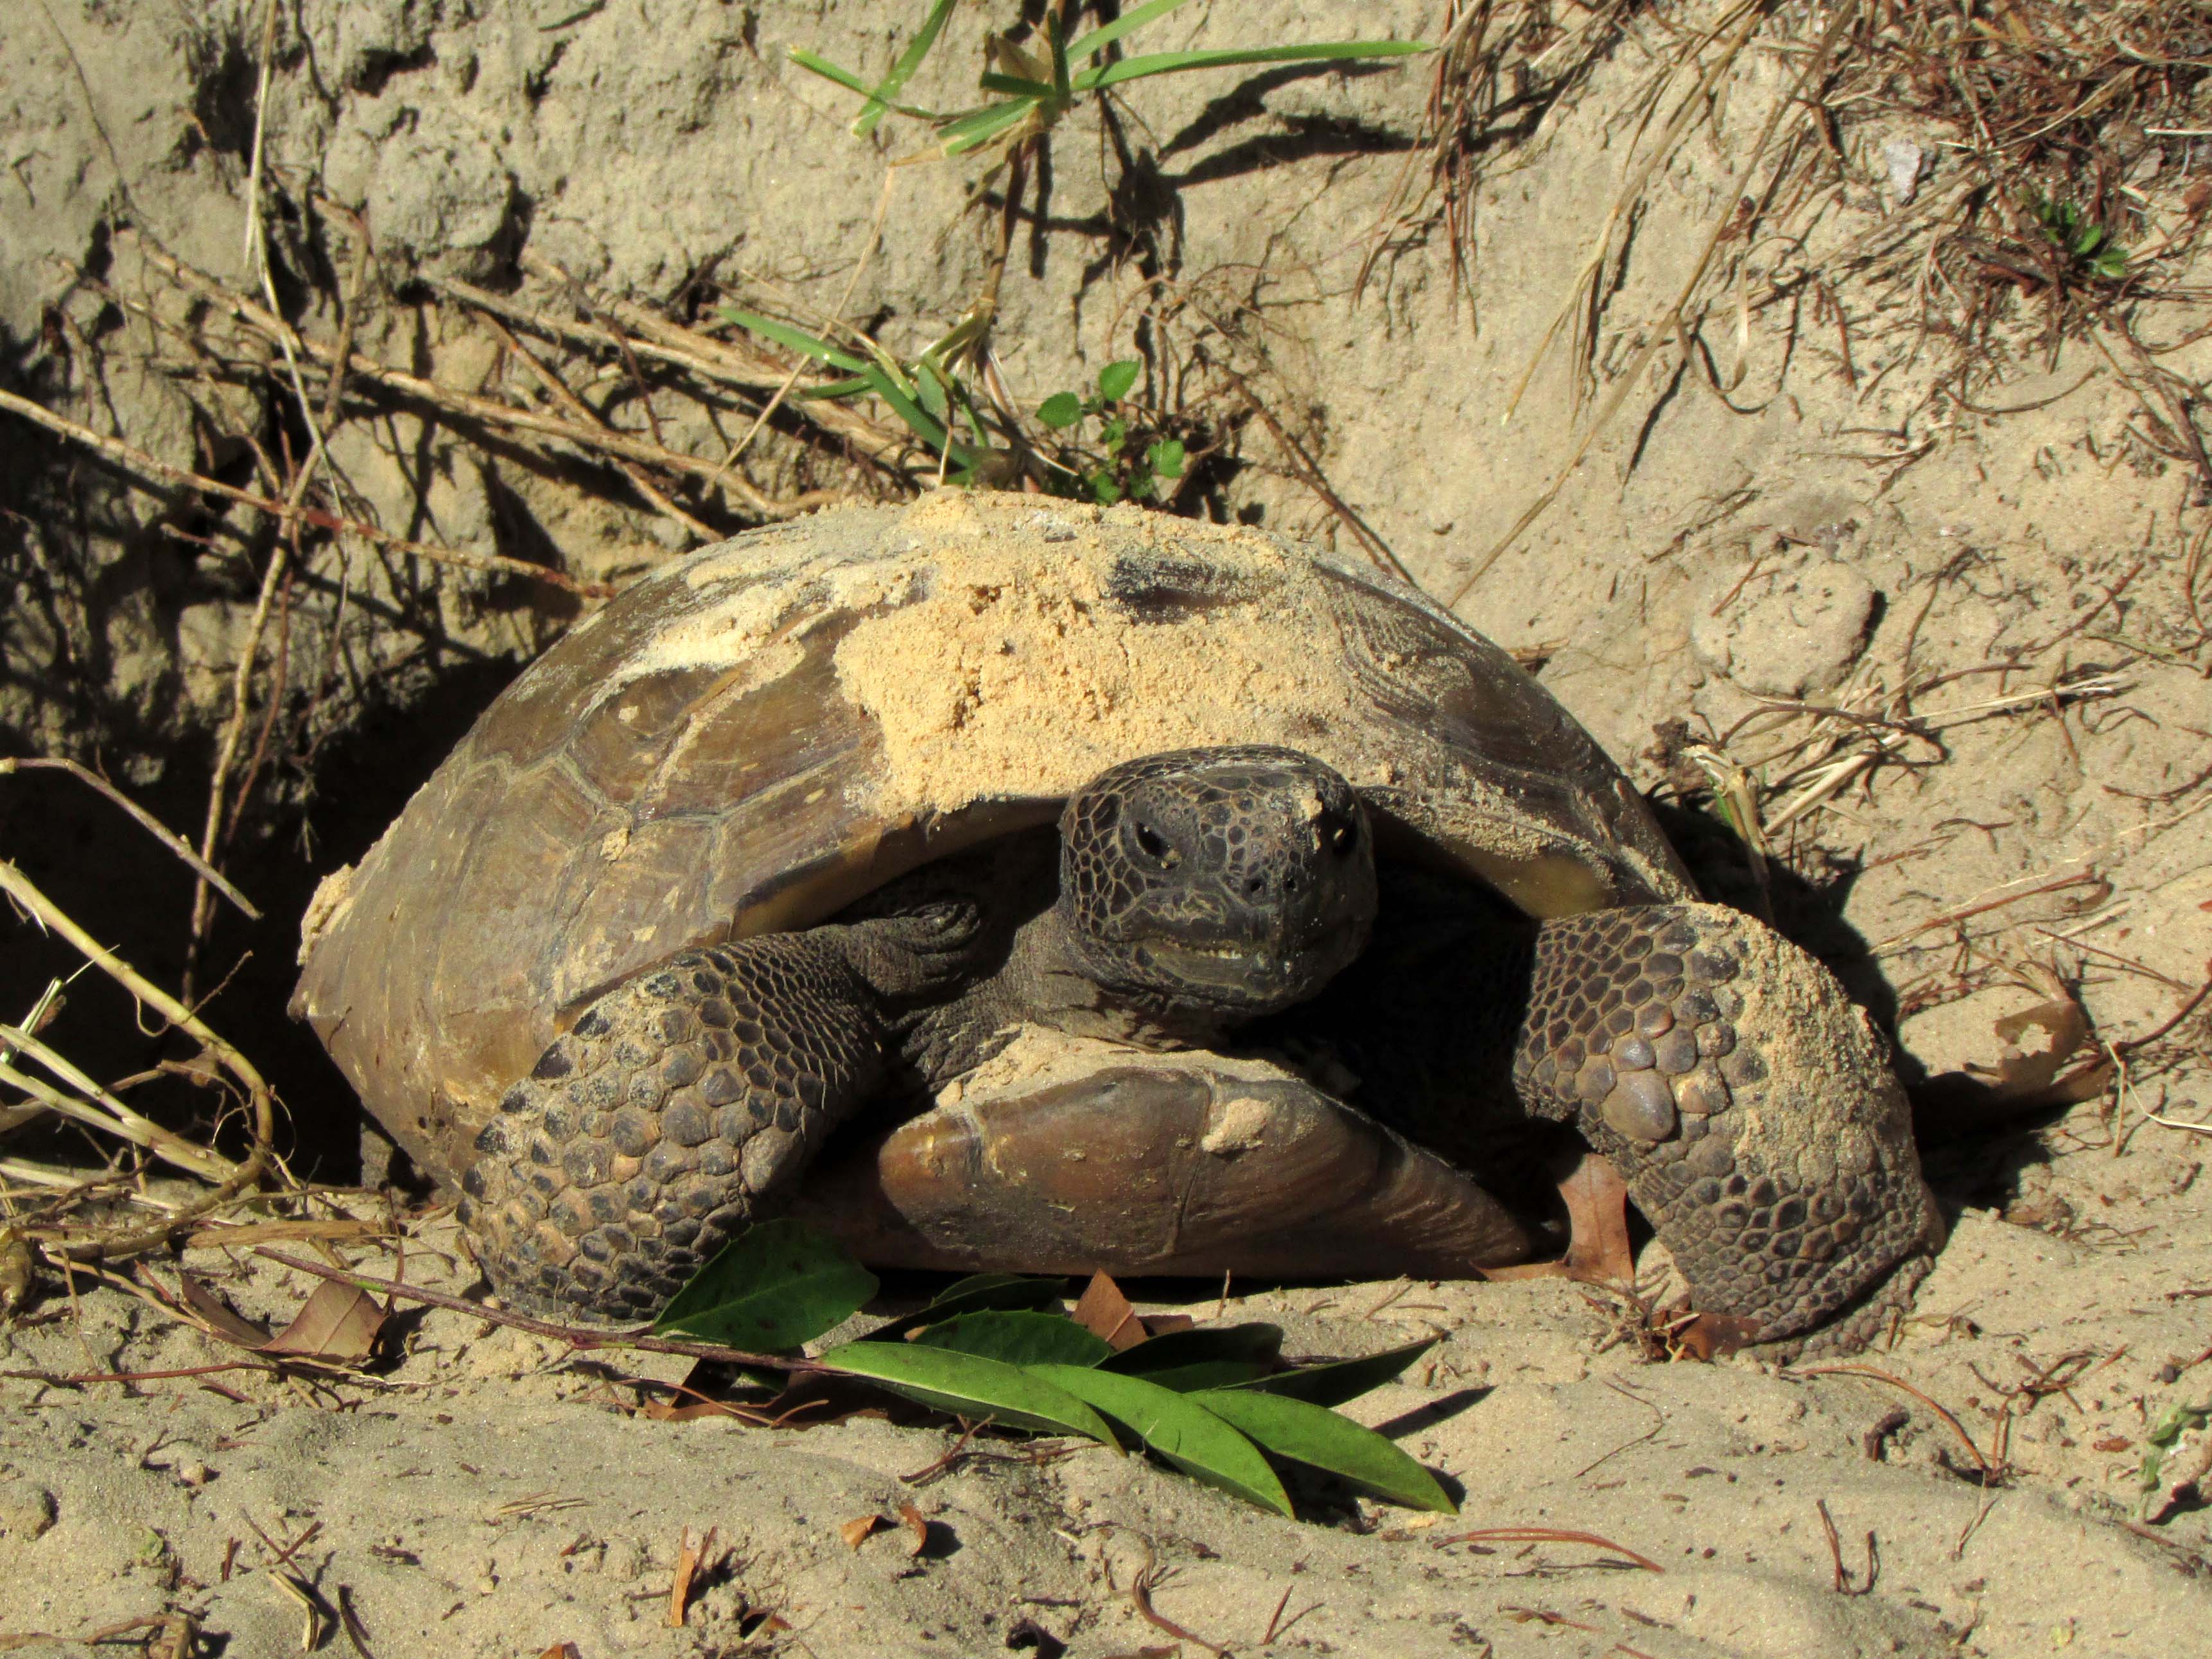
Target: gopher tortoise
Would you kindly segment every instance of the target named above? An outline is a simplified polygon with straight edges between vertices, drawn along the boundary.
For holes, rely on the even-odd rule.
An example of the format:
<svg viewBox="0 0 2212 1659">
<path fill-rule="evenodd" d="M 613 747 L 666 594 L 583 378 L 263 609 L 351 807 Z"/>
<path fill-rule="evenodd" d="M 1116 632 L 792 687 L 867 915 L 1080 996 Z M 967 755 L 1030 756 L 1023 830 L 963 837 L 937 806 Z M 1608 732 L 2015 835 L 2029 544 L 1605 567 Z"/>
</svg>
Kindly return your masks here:
<svg viewBox="0 0 2212 1659">
<path fill-rule="evenodd" d="M 494 1289 L 514 1303 L 598 1320 L 645 1315 L 750 1219 L 796 1210 L 879 1266 L 1055 1272 L 1470 1276 L 1527 1258 L 1537 1237 L 1508 1195 L 1562 1124 L 1612 1164 L 1725 1343 L 1865 1330 L 1923 1274 L 1941 1232 L 1881 1041 L 1824 969 L 1747 915 L 1702 902 L 1637 794 L 1577 724 L 1504 653 L 1411 589 L 1278 535 L 1138 512 L 942 490 L 907 508 L 852 508 L 752 532 L 659 568 L 572 630 L 501 696 L 358 866 L 330 878 L 308 916 L 295 1002 L 374 1114 L 426 1171 L 463 1193 L 461 1215 Z"/>
</svg>

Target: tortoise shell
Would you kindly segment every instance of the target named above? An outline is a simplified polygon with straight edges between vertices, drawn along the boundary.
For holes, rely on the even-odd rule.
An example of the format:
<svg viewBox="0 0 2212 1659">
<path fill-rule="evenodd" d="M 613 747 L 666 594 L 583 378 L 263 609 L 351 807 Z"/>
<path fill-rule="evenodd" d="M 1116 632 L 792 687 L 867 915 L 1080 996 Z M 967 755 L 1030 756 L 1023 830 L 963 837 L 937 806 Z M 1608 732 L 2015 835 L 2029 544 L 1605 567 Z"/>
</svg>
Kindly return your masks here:
<svg viewBox="0 0 2212 1659">
<path fill-rule="evenodd" d="M 943 490 L 907 507 L 851 507 L 755 532 L 674 562 L 641 580 L 540 656 L 495 702 L 360 863 L 327 880 L 305 925 L 295 1001 L 370 1109 L 432 1174 L 453 1179 L 501 1097 L 583 1004 L 621 979 L 686 946 L 811 925 L 920 863 L 1056 817 L 1068 793 L 1107 767 L 1150 752 L 1201 744 L 1277 742 L 1320 757 L 1359 787 L 1384 853 L 1473 876 L 1536 917 L 1695 896 L 1690 882 L 1635 791 L 1578 725 L 1506 653 L 1410 588 L 1329 553 L 1254 527 L 1207 525 L 1146 511 Z"/>
</svg>

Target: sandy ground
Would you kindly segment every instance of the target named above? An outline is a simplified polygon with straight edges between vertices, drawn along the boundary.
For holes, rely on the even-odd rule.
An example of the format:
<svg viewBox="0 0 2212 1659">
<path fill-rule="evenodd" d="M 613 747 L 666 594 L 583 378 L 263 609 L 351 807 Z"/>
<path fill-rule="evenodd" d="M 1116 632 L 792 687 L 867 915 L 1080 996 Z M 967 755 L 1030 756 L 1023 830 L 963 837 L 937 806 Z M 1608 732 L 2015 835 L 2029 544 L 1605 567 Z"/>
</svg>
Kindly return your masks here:
<svg viewBox="0 0 2212 1659">
<path fill-rule="evenodd" d="M 266 1571 L 282 1555 L 376 1654 L 989 1654 L 1065 1644 L 1080 1659 L 1206 1644 L 1238 1653 L 2181 1655 L 2197 1650 L 2211 1613 L 2207 1509 L 2132 1525 L 2147 1429 L 2164 1410 L 2212 1398 L 2203 1014 L 2130 1061 L 2099 1096 L 2031 1130 L 1930 1149 L 1955 1233 L 1893 1345 L 1867 1376 L 1650 1362 L 1620 1310 L 1562 1282 L 1304 1287 L 1228 1297 L 1224 1314 L 1285 1325 L 1293 1352 L 1354 1352 L 1443 1333 L 1435 1357 L 1353 1409 L 1464 1489 L 1463 1516 L 1425 1526 L 1320 1490 L 1296 1524 L 1241 1508 L 1179 1476 L 1089 1449 L 1043 1462 L 979 1458 L 919 1487 L 945 1431 L 860 1419 L 809 1431 L 654 1420 L 639 1389 L 598 1362 L 435 1311 L 402 1321 L 403 1352 L 360 1380 L 317 1386 L 257 1370 L 129 1385 L 46 1377 L 191 1369 L 228 1351 L 112 1288 L 52 1286 L 0 1350 L 0 1640 L 40 1656 L 174 1608 L 199 1620 L 205 1651 L 268 1656 L 301 1646 L 301 1610 Z M 2054 972 L 2111 1041 L 2158 1028 L 2194 990 L 2212 956 L 2207 658 L 2198 478 L 2148 439 L 2143 406 L 2094 342 L 2045 350 L 2039 313 L 2021 302 L 1996 346 L 2008 368 L 1962 400 L 1912 263 L 1852 266 L 1838 281 L 1850 355 L 1806 304 L 1771 303 L 1800 254 L 1759 250 L 1703 336 L 1716 369 L 1679 374 L 1664 356 L 1555 504 L 1479 578 L 1458 608 L 1485 631 L 1545 660 L 1545 680 L 1662 799 L 1704 781 L 1668 720 L 1762 784 L 1778 915 L 1822 952 L 1892 1030 L 1913 1076 L 1996 1064 L 1995 1021 L 2042 1000 Z M 362 346 L 456 386 L 477 386 L 497 355 L 403 280 L 501 279 L 531 249 L 611 289 L 659 297 L 722 258 L 823 307 L 844 293 L 884 179 L 884 155 L 845 137 L 848 110 L 783 51 L 806 44 L 848 62 L 888 56 L 883 9 L 307 0 L 269 103 L 270 166 L 282 189 L 365 208 L 393 284 L 362 320 Z M 1509 422 L 1511 392 L 1600 239 L 1665 41 L 1634 33 L 1528 131 L 1502 143 L 1477 201 L 1476 312 L 1454 301 L 1441 237 L 1408 246 L 1354 298 L 1364 229 L 1387 208 L 1425 84 L 1418 73 L 1182 78 L 1135 99 L 1173 210 L 1151 222 L 1170 276 L 1243 321 L 1237 361 L 1325 468 L 1330 485 L 1434 592 L 1478 568 L 1581 434 L 1562 352 Z M 202 457 L 187 391 L 82 275 L 129 297 L 154 289 L 131 221 L 234 280 L 259 5 L 40 0 L 0 32 L 0 285 L 7 380 L 182 464 Z M 254 583 L 170 532 L 179 521 L 58 449 L 30 446 L 10 477 L 9 747 L 91 753 L 190 811 L 251 611 Z M 360 493 L 389 524 L 482 550 L 554 548 L 588 574 L 635 571 L 681 541 L 605 484 L 549 476 L 402 406 L 334 441 Z M 526 653 L 561 617 L 448 579 L 424 595 L 363 560 L 303 584 L 292 639 L 302 682 L 427 712 Z M 998 339 L 1025 398 L 1042 397 L 1128 350 L 1142 277 L 1109 252 L 1096 121 L 1078 117 L 1061 142 L 1042 274 L 1009 278 Z M 1595 358 L 1601 396 L 1736 193 L 1786 65 L 1746 58 L 1719 126 L 1698 128 L 1651 182 L 1652 203 L 1607 283 Z M 956 169 L 902 170 L 898 217 L 851 293 L 918 345 L 965 303 L 978 271 L 975 240 L 942 236 L 966 181 Z M 182 915 L 175 876 L 84 867 L 27 807 L 9 809 L 9 854 L 118 938 Z M 1807 261 L 1903 222 L 1881 150 L 1933 135 L 1872 118 L 1846 130 L 1840 185 L 1810 194 L 1792 245 Z M 330 783 L 232 873 L 301 898 L 374 825 Z M 1338 537 L 1295 467 L 1255 427 L 1225 503 L 1275 527 Z M 259 965 L 211 1006 L 228 1030 L 276 1031 L 297 905 L 240 934 Z M 1271 8 L 1269 39 L 1435 33 L 1440 7 Z M 185 1260 L 258 1315 L 298 1305 L 307 1280 L 215 1251 Z M 332 1073 L 287 1073 L 295 1122 L 343 1126 L 351 1109 Z M 1724 897 L 1753 894 L 1739 851 L 1680 820 L 1701 875 Z M 1246 9 L 1192 5 L 1158 48 L 1241 41 Z M 679 1542 L 715 1530 L 689 1624 L 664 1623 Z M 898 1528 L 849 1548 L 841 1522 L 913 1501 L 932 1523 L 911 1559 Z M 1618 1547 L 1449 1540 L 1477 1528 L 1552 1527 L 1597 1534 Z M 2154 344 L 2184 340 L 2201 304 L 2146 307 L 2137 322 Z M 143 1062 L 95 1046 L 100 1026 L 58 1037 L 103 1077 Z M 2183 343 L 2158 360 L 2192 385 L 2212 370 L 2212 342 Z M 9 971 L 35 981 L 69 962 L 12 934 Z M 409 1244 L 408 1271 L 441 1281 L 440 1224 Z M 720 454 L 722 440 L 673 407 L 673 441 Z M 328 332 L 328 286 L 307 288 L 302 323 Z"/>
</svg>

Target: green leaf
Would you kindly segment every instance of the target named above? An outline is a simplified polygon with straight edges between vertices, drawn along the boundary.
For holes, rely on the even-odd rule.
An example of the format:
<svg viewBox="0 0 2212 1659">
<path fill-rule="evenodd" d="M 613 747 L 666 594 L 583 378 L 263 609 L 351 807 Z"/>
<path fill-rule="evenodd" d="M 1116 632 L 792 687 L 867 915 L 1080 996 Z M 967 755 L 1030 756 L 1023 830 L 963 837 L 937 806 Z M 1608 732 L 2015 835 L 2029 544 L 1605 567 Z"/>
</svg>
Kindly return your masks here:
<svg viewBox="0 0 2212 1659">
<path fill-rule="evenodd" d="M 1276 1358 L 1284 1333 L 1275 1325 L 1257 1322 L 1223 1327 L 1201 1327 L 1163 1334 L 1116 1352 L 1102 1363 L 1104 1370 L 1123 1374 L 1146 1375 L 1205 1362 L 1245 1362 L 1264 1365 Z"/>
<path fill-rule="evenodd" d="M 1192 1395 L 1193 1401 L 1224 1419 L 1270 1453 L 1333 1473 L 1409 1506 L 1455 1515 L 1458 1508 L 1426 1468 L 1383 1436 L 1326 1407 L 1296 1398 L 1249 1389 L 1226 1389 Z"/>
<path fill-rule="evenodd" d="M 1117 416 L 1104 422 L 1101 431 L 1101 442 L 1110 451 L 1118 453 L 1127 437 L 1127 423 L 1124 418 Z"/>
<path fill-rule="evenodd" d="M 870 96 L 872 90 L 867 82 L 856 74 L 835 64 L 811 52 L 795 46 L 789 49 L 788 55 L 793 62 L 812 72 L 864 97 Z"/>
<path fill-rule="evenodd" d="M 1111 44 L 1185 3 L 1187 0 L 1146 0 L 1146 3 L 1130 9 L 1114 20 L 1078 38 L 1066 49 L 1066 57 L 1078 61 L 1087 59 Z"/>
<path fill-rule="evenodd" d="M 1102 403 L 1115 403 L 1126 397 L 1134 386 L 1141 373 L 1141 362 L 1137 360 L 1121 360 L 1109 363 L 1101 370 L 1098 378 L 1098 393 Z"/>
<path fill-rule="evenodd" d="M 1081 403 L 1074 392 L 1063 392 L 1048 398 L 1038 406 L 1037 417 L 1043 425 L 1054 430 L 1064 429 L 1074 424 L 1081 418 L 1083 412 Z"/>
<path fill-rule="evenodd" d="M 724 319 L 801 354 L 827 362 L 849 374 L 865 374 L 869 366 L 861 359 L 792 325 L 763 315 L 733 307 L 722 307 L 718 314 Z"/>
<path fill-rule="evenodd" d="M 1066 1289 L 1065 1280 L 1008 1273 L 981 1273 L 964 1278 L 947 1287 L 921 1310 L 894 1320 L 868 1334 L 866 1340 L 902 1340 L 907 1332 L 972 1312 L 998 1309 L 1038 1309 L 1056 1304 Z"/>
<path fill-rule="evenodd" d="M 1127 58 L 1077 75 L 1072 87 L 1078 93 L 1097 90 L 1136 79 L 1186 70 L 1265 63 L 1334 61 L 1403 56 L 1433 50 L 1426 42 L 1380 40 L 1362 42 L 1341 42 L 1266 48 L 1211 50 L 1154 54 Z"/>
<path fill-rule="evenodd" d="M 1171 1365 L 1141 1373 L 1146 1380 L 1179 1393 L 1192 1393 L 1206 1389 L 1234 1388 L 1270 1374 L 1273 1367 L 1256 1362 L 1231 1359 L 1194 1361 L 1186 1364 Z"/>
<path fill-rule="evenodd" d="M 944 376 L 929 363 L 924 362 L 917 366 L 915 379 L 919 400 L 925 410 L 941 424 L 948 422 L 951 408 L 950 392 Z"/>
<path fill-rule="evenodd" d="M 1054 88 L 1049 84 L 995 71 L 987 71 L 979 77 L 979 86 L 984 90 L 1042 101 L 1055 97 Z"/>
<path fill-rule="evenodd" d="M 1108 471 L 1102 469 L 1088 475 L 1085 481 L 1095 500 L 1101 505 L 1113 505 L 1121 499 L 1122 490 Z"/>
<path fill-rule="evenodd" d="M 959 116 L 940 125 L 937 131 L 943 154 L 948 156 L 959 155 L 982 145 L 1017 125 L 1040 106 L 1037 98 L 1023 98 L 996 104 Z"/>
<path fill-rule="evenodd" d="M 1047 1432 L 1079 1434 L 1119 1448 L 1110 1430 L 1082 1398 L 1058 1385 L 1053 1374 L 1063 1370 L 1084 1375 L 1083 1368 L 1052 1366 L 1025 1370 L 991 1358 L 920 1344 L 860 1341 L 841 1346 L 818 1356 L 818 1363 L 842 1373 L 867 1378 L 939 1411 Z"/>
<path fill-rule="evenodd" d="M 1097 1369 L 1049 1364 L 1030 1367 L 1025 1375 L 1048 1379 L 1125 1426 L 1152 1451 L 1189 1475 L 1285 1516 L 1293 1513 L 1279 1480 L 1253 1443 L 1224 1419 L 1180 1395 L 1145 1379 Z"/>
<path fill-rule="evenodd" d="M 893 100 L 922 62 L 935 42 L 957 0 L 936 0 L 915 39 L 896 61 L 888 76 L 869 94 L 869 103 L 851 128 L 855 136 L 866 137 L 896 105 Z"/>
<path fill-rule="evenodd" d="M 877 1291 L 878 1279 L 832 1239 L 794 1220 L 781 1219 L 757 1224 L 734 1238 L 704 1265 L 665 1307 L 652 1328 L 657 1334 L 683 1336 L 734 1347 L 769 1352 L 793 1350 L 850 1316 Z"/>
<path fill-rule="evenodd" d="M 846 398 L 865 392 L 871 389 L 864 378 L 855 376 L 807 388 L 794 390 L 789 396 L 793 401 Z"/>
<path fill-rule="evenodd" d="M 1017 1366 L 1054 1362 L 1081 1366 L 1094 1366 L 1114 1352 L 1105 1341 L 1061 1314 L 1035 1311 L 988 1310 L 968 1313 L 928 1325 L 914 1339 L 915 1342 L 993 1358 Z"/>
<path fill-rule="evenodd" d="M 1156 473 L 1164 478 L 1175 479 L 1182 476 L 1186 460 L 1186 447 L 1181 440 L 1168 438 L 1158 441 L 1148 447 L 1146 453 L 1147 461 Z"/>
<path fill-rule="evenodd" d="M 1237 1387 L 1289 1397 L 1328 1407 L 1340 1404 L 1390 1382 L 1441 1339 L 1428 1338 L 1368 1356 L 1304 1369 L 1277 1372 Z"/>
</svg>

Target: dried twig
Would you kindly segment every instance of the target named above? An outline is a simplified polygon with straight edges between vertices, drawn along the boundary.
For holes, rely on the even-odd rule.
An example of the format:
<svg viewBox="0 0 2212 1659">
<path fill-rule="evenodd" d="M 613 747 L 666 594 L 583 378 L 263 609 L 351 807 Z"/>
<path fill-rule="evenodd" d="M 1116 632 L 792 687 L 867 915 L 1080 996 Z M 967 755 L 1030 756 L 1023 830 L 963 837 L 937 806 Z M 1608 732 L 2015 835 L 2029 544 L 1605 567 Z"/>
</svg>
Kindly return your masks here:
<svg viewBox="0 0 2212 1659">
<path fill-rule="evenodd" d="M 1984 1485 L 1996 1485 L 2002 1477 L 2002 1468 L 1985 1457 L 1963 1425 L 1952 1413 L 1917 1387 L 1892 1374 L 1869 1365 L 1850 1362 L 1839 1362 L 1791 1368 L 1784 1374 L 1796 1376 L 1832 1375 L 1849 1376 L 1878 1382 L 1899 1389 L 1925 1405 L 1957 1435 L 1973 1461 Z"/>
<path fill-rule="evenodd" d="M 102 777 L 76 762 L 64 758 L 29 757 L 24 758 L 0 758 L 0 778 L 22 770 L 51 769 L 73 775 L 108 799 L 252 921 L 260 921 L 262 913 L 185 841 Z"/>
<path fill-rule="evenodd" d="M 475 553 L 418 542 L 387 532 L 376 526 L 302 505 L 293 507 L 173 465 L 59 416 L 31 401 L 0 389 L 0 409 L 15 413 L 89 449 L 140 477 L 187 486 L 251 507 L 285 524 L 294 520 L 331 532 L 354 535 L 413 557 L 481 573 L 526 577 L 588 598 L 610 598 L 615 590 L 610 584 L 581 581 L 562 572 L 501 555 Z"/>
<path fill-rule="evenodd" d="M 1662 1575 L 1666 1569 L 1650 1559 L 1595 1533 L 1541 1527 L 1503 1527 L 1472 1530 L 1429 1540 L 1434 1549 L 1461 1543 L 1575 1543 L 1610 1551 L 1639 1568 Z"/>
<path fill-rule="evenodd" d="M 1228 1659 L 1230 1649 L 1206 1640 L 1162 1614 L 1150 1599 L 1162 1576 L 1149 1543 L 1146 1544 L 1146 1562 L 1132 1580 L 1127 1594 L 1135 1610 L 1149 1623 L 1178 1640 L 1188 1642 L 1221 1659 Z"/>
</svg>

